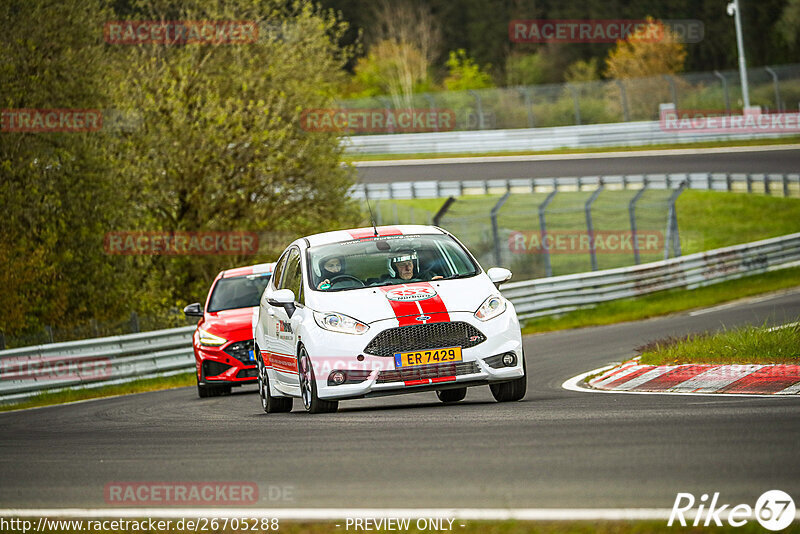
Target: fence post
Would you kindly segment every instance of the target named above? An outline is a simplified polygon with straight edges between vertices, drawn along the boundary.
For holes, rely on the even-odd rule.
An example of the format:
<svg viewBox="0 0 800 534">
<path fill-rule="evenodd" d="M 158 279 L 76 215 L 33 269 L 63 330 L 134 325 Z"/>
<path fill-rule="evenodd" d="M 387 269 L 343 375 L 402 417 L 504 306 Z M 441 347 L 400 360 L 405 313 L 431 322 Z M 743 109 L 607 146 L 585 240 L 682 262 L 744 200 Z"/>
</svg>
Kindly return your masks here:
<svg viewBox="0 0 800 534">
<path fill-rule="evenodd" d="M 6 349 L 6 345 L 5 336 L 4 332 L 0 331 L 0 350 L 4 350 Z"/>
<path fill-rule="evenodd" d="M 48 343 L 53 343 L 54 341 L 53 331 L 52 326 L 49 325 L 45 325 L 44 328 L 46 338 Z"/>
<path fill-rule="evenodd" d="M 626 90 L 621 80 L 617 79 L 615 81 L 620 91 L 620 95 L 624 119 L 625 122 L 630 122 L 630 116 L 627 98 Z"/>
<path fill-rule="evenodd" d="M 570 90 L 573 96 L 574 104 L 575 119 L 577 126 L 582 124 L 581 120 L 581 116 L 579 100 L 579 95 L 576 87 L 571 84 L 567 84 L 567 86 Z"/>
<path fill-rule="evenodd" d="M 497 217 L 500 210 L 510 195 L 510 191 L 507 191 L 499 200 L 492 209 L 490 214 L 494 244 L 495 260 L 497 266 L 502 265 L 502 253 L 500 245 L 499 232 Z"/>
<path fill-rule="evenodd" d="M 600 177 L 599 182 L 599 186 L 592 194 L 585 204 L 584 208 L 588 235 L 589 237 L 590 255 L 592 271 L 598 271 L 598 266 L 596 254 L 594 231 L 592 222 L 591 209 L 592 205 L 604 188 L 603 180 Z"/>
<path fill-rule="evenodd" d="M 730 173 L 726 173 L 726 184 L 727 190 L 728 192 L 732 192 L 732 177 Z"/>
<path fill-rule="evenodd" d="M 678 108 L 678 101 L 677 90 L 673 79 L 670 75 L 664 74 L 661 76 L 668 82 L 672 99 L 672 103 L 677 111 Z"/>
<path fill-rule="evenodd" d="M 377 100 L 382 103 L 384 107 L 386 114 L 386 119 L 391 115 L 392 105 L 391 101 L 388 98 L 382 97 Z M 393 126 L 390 125 L 388 128 L 388 133 L 390 134 L 394 133 Z"/>
<path fill-rule="evenodd" d="M 480 95 L 474 90 L 469 89 L 468 93 L 474 97 L 476 102 L 476 108 L 478 116 L 478 129 L 481 130 L 485 129 L 484 118 L 483 120 L 482 101 Z"/>
<path fill-rule="evenodd" d="M 782 174 L 782 178 L 783 194 L 784 198 L 789 196 L 789 191 L 787 175 L 786 174 Z"/>
<path fill-rule="evenodd" d="M 648 181 L 647 176 L 643 176 L 643 186 L 634 196 L 630 202 L 628 207 L 633 249 L 634 253 L 634 261 L 637 266 L 640 262 L 640 255 L 637 238 L 637 228 L 635 214 L 635 208 L 638 201 L 647 189 L 649 184 Z"/>
<path fill-rule="evenodd" d="M 664 260 L 669 259 L 669 249 L 672 244 L 674 257 L 677 257 L 681 255 L 679 240 L 679 236 L 677 235 L 678 229 L 676 210 L 676 201 L 678 197 L 688 185 L 685 179 L 672 194 L 669 201 L 669 209 L 667 225 L 667 234 L 665 239 Z"/>
<path fill-rule="evenodd" d="M 134 311 L 132 311 L 130 317 L 130 322 L 131 332 L 134 333 L 139 333 L 140 331 L 140 327 L 139 323 L 138 314 Z"/>
<path fill-rule="evenodd" d="M 538 211 L 540 226 L 541 239 L 544 256 L 546 277 L 552 276 L 552 271 L 549 248 L 547 241 L 546 221 L 545 210 L 557 192 L 557 183 L 554 179 L 553 190 L 539 206 Z"/>
<path fill-rule="evenodd" d="M 718 70 L 714 70 L 714 75 L 720 79 L 722 83 L 724 93 L 726 113 L 728 115 L 730 115 L 731 111 L 730 103 L 730 99 L 727 80 L 724 75 L 719 72 Z"/>
<path fill-rule="evenodd" d="M 746 179 L 747 191 L 748 193 L 752 193 L 752 178 L 750 174 L 748 172 L 746 175 Z"/>
<path fill-rule="evenodd" d="M 771 190 L 770 175 L 766 173 L 763 175 L 764 179 L 764 191 L 766 195 L 771 195 Z"/>
<path fill-rule="evenodd" d="M 444 203 L 433 217 L 433 226 L 439 226 L 441 218 L 446 214 L 450 207 L 457 199 L 451 195 Z"/>
<path fill-rule="evenodd" d="M 434 109 L 435 111 L 435 102 L 432 96 L 425 92 L 422 96 L 428 102 L 429 106 L 429 111 L 431 112 L 431 116 L 435 116 Z M 439 132 L 438 121 L 434 121 L 434 131 Z"/>
<path fill-rule="evenodd" d="M 783 111 L 783 105 L 781 101 L 780 95 L 779 84 L 779 79 L 777 74 L 770 66 L 763 67 L 767 73 L 770 74 L 773 80 L 773 84 L 775 97 L 776 109 L 779 112 Z"/>
<path fill-rule="evenodd" d="M 532 104 L 529 91 L 527 87 L 518 88 L 518 92 L 523 96 L 524 102 L 525 107 L 527 112 L 528 126 L 530 128 L 535 128 L 535 118 L 533 113 Z"/>
</svg>

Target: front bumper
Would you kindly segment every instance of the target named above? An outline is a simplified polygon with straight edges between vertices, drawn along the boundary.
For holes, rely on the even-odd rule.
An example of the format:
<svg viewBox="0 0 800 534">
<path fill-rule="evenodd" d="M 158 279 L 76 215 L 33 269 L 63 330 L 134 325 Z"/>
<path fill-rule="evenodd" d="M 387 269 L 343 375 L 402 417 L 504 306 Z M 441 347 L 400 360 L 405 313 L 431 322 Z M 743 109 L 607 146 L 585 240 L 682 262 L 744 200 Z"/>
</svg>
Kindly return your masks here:
<svg viewBox="0 0 800 534">
<path fill-rule="evenodd" d="M 226 348 L 236 342 L 231 342 L 219 347 L 195 346 L 195 355 L 198 373 L 198 377 L 202 377 L 201 382 L 208 384 L 216 384 L 239 385 L 257 382 L 257 370 L 255 362 L 245 362 L 238 359 L 225 352 Z"/>
<path fill-rule="evenodd" d="M 475 346 L 462 349 L 462 362 L 397 368 L 393 357 L 377 356 L 365 353 L 364 349 L 375 336 L 385 329 L 397 327 L 396 320 L 380 321 L 371 325 L 370 331 L 363 336 L 359 336 L 326 332 L 320 336 L 314 336 L 315 342 L 307 346 L 314 368 L 318 396 L 322 399 L 341 399 L 379 396 L 482 385 L 513 380 L 524 375 L 523 364 L 522 341 L 518 322 L 513 309 L 509 304 L 509 310 L 494 319 L 484 322 L 465 312 L 451 312 L 450 317 L 452 322 L 460 321 L 469 323 L 485 335 L 486 340 Z M 338 386 L 331 383 L 332 371 L 344 371 L 347 380 Z M 510 366 L 505 366 L 501 363 L 503 354 L 513 353 L 516 361 Z"/>
</svg>

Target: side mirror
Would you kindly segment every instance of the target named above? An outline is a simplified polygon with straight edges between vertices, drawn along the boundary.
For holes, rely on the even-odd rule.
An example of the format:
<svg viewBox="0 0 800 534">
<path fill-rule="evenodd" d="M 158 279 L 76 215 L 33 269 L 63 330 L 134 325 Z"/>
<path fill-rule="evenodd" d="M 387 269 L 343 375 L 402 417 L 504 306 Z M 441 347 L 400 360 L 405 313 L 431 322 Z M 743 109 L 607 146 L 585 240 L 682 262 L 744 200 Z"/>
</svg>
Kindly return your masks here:
<svg viewBox="0 0 800 534">
<path fill-rule="evenodd" d="M 186 317 L 198 317 L 202 318 L 204 314 L 202 306 L 200 303 L 193 303 L 186 306 L 183 311 Z"/>
<path fill-rule="evenodd" d="M 512 273 L 510 270 L 503 268 L 495 267 L 490 269 L 486 272 L 492 282 L 498 287 L 503 283 L 506 282 L 512 278 Z"/>
<path fill-rule="evenodd" d="M 284 308 L 288 316 L 291 318 L 295 310 L 295 296 L 292 290 L 288 289 L 281 289 L 273 292 L 267 300 L 270 305 Z"/>
</svg>

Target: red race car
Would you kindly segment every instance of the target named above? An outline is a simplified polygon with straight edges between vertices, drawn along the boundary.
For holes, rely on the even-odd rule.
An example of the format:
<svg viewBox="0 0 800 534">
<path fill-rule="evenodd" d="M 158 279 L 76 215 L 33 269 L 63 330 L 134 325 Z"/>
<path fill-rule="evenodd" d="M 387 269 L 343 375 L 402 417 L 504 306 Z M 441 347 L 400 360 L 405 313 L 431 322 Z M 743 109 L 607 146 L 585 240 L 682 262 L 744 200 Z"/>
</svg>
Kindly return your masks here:
<svg viewBox="0 0 800 534">
<path fill-rule="evenodd" d="M 198 393 L 200 398 L 231 394 L 231 387 L 257 383 L 257 372 L 253 349 L 253 315 L 257 313 L 261 296 L 271 277 L 275 262 L 225 270 L 219 273 L 212 284 L 204 307 L 199 303 L 190 304 L 183 309 L 186 317 L 200 317 L 197 328 L 193 336 L 193 346 L 196 363 L 196 373 Z"/>
</svg>

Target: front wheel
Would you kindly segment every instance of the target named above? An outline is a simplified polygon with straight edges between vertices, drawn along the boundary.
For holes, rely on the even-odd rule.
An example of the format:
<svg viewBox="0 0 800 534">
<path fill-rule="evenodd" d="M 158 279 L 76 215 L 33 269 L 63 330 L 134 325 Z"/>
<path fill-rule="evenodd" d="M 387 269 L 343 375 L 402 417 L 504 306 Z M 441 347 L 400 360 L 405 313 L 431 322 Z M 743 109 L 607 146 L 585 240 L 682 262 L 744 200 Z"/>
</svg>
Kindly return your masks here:
<svg viewBox="0 0 800 534">
<path fill-rule="evenodd" d="M 439 400 L 444 403 L 453 403 L 458 402 L 464 399 L 468 390 L 465 386 L 464 388 L 460 388 L 444 390 L 437 390 L 436 393 Z"/>
<path fill-rule="evenodd" d="M 319 399 L 317 393 L 316 381 L 312 364 L 309 356 L 305 348 L 301 346 L 298 356 L 298 369 L 301 394 L 304 406 L 307 412 L 312 414 L 321 413 L 331 413 L 338 411 L 338 401 L 330 401 Z"/>
<path fill-rule="evenodd" d="M 258 377 L 258 385 L 262 408 L 267 413 L 283 413 L 290 412 L 293 407 L 293 399 L 290 397 L 275 397 L 271 395 L 268 374 L 265 366 L 261 363 L 258 349 L 256 349 L 259 370 Z"/>
<path fill-rule="evenodd" d="M 510 381 L 497 384 L 491 384 L 490 387 L 492 394 L 497 402 L 509 402 L 518 401 L 525 397 L 527 386 L 527 378 L 525 358 L 523 353 L 523 376 Z"/>
</svg>

